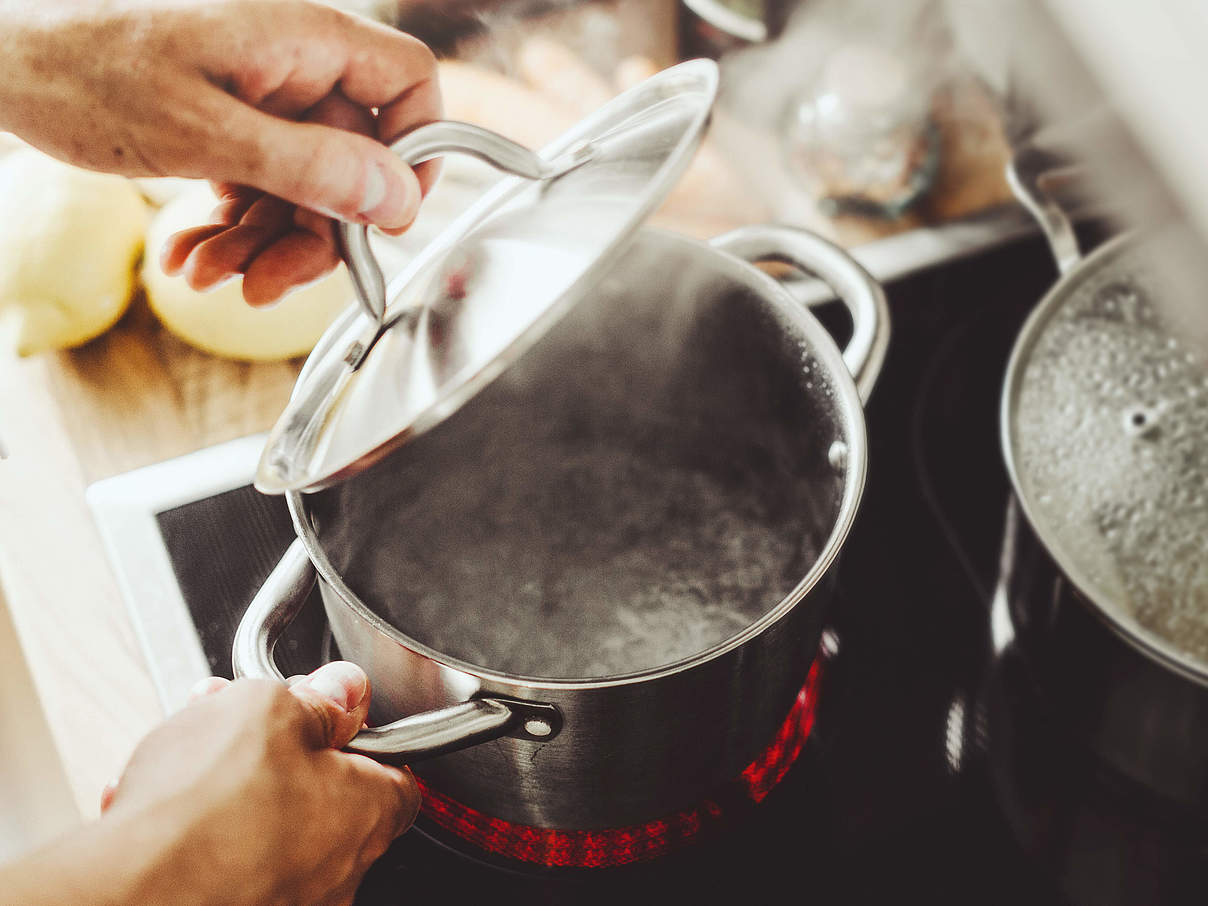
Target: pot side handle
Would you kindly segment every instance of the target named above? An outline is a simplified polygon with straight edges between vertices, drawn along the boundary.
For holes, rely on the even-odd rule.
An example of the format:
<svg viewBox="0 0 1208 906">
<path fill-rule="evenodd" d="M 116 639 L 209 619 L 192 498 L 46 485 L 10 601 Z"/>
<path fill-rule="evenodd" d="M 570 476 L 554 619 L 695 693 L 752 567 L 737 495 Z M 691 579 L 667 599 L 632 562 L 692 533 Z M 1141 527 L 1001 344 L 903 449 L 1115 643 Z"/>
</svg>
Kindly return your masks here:
<svg viewBox="0 0 1208 906">
<path fill-rule="evenodd" d="M 548 706 L 509 703 L 498 699 L 482 698 L 407 717 L 379 727 L 363 729 L 349 744 L 347 750 L 368 755 L 382 761 L 409 762 L 469 746 L 512 733 L 523 723 Z M 282 633 L 302 608 L 314 587 L 317 574 L 301 540 L 295 539 L 252 601 L 239 624 L 233 645 L 232 658 L 235 676 L 286 682 L 273 658 L 273 650 Z M 552 730 L 544 738 L 550 738 L 558 728 L 553 715 L 537 714 L 537 720 L 544 719 Z"/>
<path fill-rule="evenodd" d="M 710 245 L 753 264 L 763 261 L 780 261 L 794 266 L 820 279 L 830 287 L 849 311 L 853 326 L 852 337 L 843 351 L 843 359 L 854 380 L 862 401 L 867 402 L 880 371 L 887 350 L 890 332 L 890 317 L 884 291 L 878 282 L 845 250 L 818 235 L 795 228 L 769 225 L 743 226 L 710 240 Z"/>
<path fill-rule="evenodd" d="M 1006 168 L 1006 177 L 1012 193 L 1038 223 L 1049 245 L 1060 273 L 1065 274 L 1075 267 L 1082 258 L 1079 242 L 1070 217 L 1050 190 L 1051 183 L 1078 173 L 1078 168 L 1070 165 L 1058 155 L 1026 143 L 1017 149 Z"/>
</svg>

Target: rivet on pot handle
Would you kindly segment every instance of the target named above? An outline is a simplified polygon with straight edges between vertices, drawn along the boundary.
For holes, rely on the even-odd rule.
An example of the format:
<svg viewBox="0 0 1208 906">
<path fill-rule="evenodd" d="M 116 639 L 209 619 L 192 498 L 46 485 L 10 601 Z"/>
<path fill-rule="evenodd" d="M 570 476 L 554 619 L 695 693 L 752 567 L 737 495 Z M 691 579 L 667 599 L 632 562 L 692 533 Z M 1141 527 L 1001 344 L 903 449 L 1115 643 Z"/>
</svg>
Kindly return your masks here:
<svg viewBox="0 0 1208 906">
<path fill-rule="evenodd" d="M 853 325 L 852 337 L 843 351 L 843 359 L 854 380 L 862 401 L 867 402 L 883 363 L 888 345 L 890 330 L 889 310 L 883 289 L 871 275 L 843 249 L 819 236 L 799 229 L 767 225 L 742 227 L 712 239 L 710 245 L 752 263 L 775 260 L 790 264 L 821 279 L 836 293 L 850 313 Z"/>
<path fill-rule="evenodd" d="M 571 149 L 554 161 L 547 161 L 528 148 L 489 130 L 463 122 L 441 121 L 423 126 L 409 133 L 392 144 L 389 149 L 411 167 L 446 153 L 459 152 L 475 157 L 504 172 L 536 180 L 552 179 L 565 174 L 589 160 L 592 153 L 591 145 L 582 145 Z M 369 317 L 380 324 L 385 318 L 386 300 L 385 282 L 380 266 L 369 245 L 366 225 L 340 222 L 337 228 L 338 244 L 353 283 L 358 303 Z"/>
<path fill-rule="evenodd" d="M 560 728 L 557 711 L 552 706 L 482 698 L 403 718 L 387 725 L 361 730 L 346 749 L 384 760 L 408 762 L 462 748 L 512 733 L 534 718 L 551 729 L 541 738 L 548 741 Z M 295 540 L 257 593 L 238 626 L 231 654 L 235 676 L 286 681 L 273 660 L 274 645 L 305 603 L 315 583 L 317 574 L 301 540 Z"/>
</svg>

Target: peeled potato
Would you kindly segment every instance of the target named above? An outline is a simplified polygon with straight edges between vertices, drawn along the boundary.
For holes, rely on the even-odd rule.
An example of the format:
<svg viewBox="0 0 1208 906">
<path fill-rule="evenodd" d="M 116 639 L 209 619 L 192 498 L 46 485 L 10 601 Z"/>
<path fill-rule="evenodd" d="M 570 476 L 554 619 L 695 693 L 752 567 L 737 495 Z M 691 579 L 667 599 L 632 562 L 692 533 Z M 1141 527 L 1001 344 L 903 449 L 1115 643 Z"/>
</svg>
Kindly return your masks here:
<svg viewBox="0 0 1208 906">
<path fill-rule="evenodd" d="M 218 356 L 251 361 L 273 361 L 307 354 L 335 316 L 353 301 L 352 285 L 342 265 L 327 276 L 288 295 L 278 305 L 268 308 L 252 308 L 243 301 L 240 278 L 235 278 L 208 292 L 191 290 L 182 276 L 168 277 L 160 267 L 159 256 L 168 237 L 179 230 L 205 223 L 217 202 L 208 185 L 198 182 L 176 195 L 155 215 L 147 232 L 147 253 L 142 275 L 150 307 L 169 330 L 188 343 Z"/>
<path fill-rule="evenodd" d="M 80 345 L 104 332 L 124 314 L 133 293 L 135 263 L 142 249 L 148 216 L 147 207 L 135 185 L 122 177 L 104 175 L 66 165 L 26 146 L 0 156 L 0 333 L 21 356 Z"/>
</svg>

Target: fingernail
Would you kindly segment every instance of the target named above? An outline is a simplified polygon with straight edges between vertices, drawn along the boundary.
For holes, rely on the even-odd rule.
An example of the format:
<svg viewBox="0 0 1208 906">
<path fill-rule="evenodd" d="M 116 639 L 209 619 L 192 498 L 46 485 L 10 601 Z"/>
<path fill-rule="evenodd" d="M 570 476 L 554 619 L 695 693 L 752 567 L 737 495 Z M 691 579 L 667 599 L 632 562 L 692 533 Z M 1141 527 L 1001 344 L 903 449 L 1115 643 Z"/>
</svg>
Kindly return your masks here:
<svg viewBox="0 0 1208 906">
<path fill-rule="evenodd" d="M 106 783 L 101 792 L 99 808 L 102 813 L 106 812 L 111 805 L 118 789 L 119 779 L 115 778 Z"/>
<path fill-rule="evenodd" d="M 367 683 L 366 675 L 360 668 L 348 662 L 338 661 L 327 664 L 310 674 L 306 681 L 306 685 L 319 694 L 333 702 L 346 711 L 351 711 L 359 705 L 365 694 Z"/>
<path fill-rule="evenodd" d="M 359 215 L 366 221 L 387 229 L 399 229 L 409 226 L 418 212 L 419 200 L 418 184 L 414 177 L 400 173 L 387 173 L 382 165 L 372 164 L 369 169 Z"/>
<path fill-rule="evenodd" d="M 209 693 L 213 677 L 208 677 L 194 683 L 189 689 L 187 693 L 187 700 L 192 701 Z"/>
<path fill-rule="evenodd" d="M 388 186 L 386 174 L 378 164 L 372 164 L 368 169 L 366 176 L 362 202 L 359 209 L 362 214 L 368 215 L 386 199 Z"/>
<path fill-rule="evenodd" d="M 218 691 L 227 686 L 227 681 L 223 678 L 211 676 L 198 681 L 188 690 L 187 701 L 189 703 Z"/>
<path fill-rule="evenodd" d="M 402 770 L 410 779 L 410 784 L 416 789 L 417 793 L 413 801 L 413 807 L 410 814 L 407 819 L 406 826 L 410 827 L 417 819 L 422 809 L 423 800 L 417 783 L 414 776 L 409 767 L 404 766 Z"/>
</svg>

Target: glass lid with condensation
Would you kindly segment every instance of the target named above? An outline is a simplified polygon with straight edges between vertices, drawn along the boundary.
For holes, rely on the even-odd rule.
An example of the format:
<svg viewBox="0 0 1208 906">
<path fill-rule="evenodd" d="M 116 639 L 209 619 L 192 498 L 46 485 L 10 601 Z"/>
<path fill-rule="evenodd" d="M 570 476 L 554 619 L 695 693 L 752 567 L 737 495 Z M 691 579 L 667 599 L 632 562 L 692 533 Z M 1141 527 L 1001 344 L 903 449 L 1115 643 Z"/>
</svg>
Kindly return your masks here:
<svg viewBox="0 0 1208 906">
<path fill-rule="evenodd" d="M 266 493 L 319 490 L 365 468 L 408 439 L 438 424 L 499 374 L 581 298 L 621 251 L 637 226 L 658 205 L 690 161 L 706 125 L 717 90 L 717 67 L 712 61 L 696 60 L 674 66 L 621 94 L 533 157 L 533 174 L 506 178 L 440 235 L 384 291 L 377 273 L 382 311 L 372 311 L 373 280 L 354 272 L 362 302 L 341 315 L 322 337 L 304 367 L 286 409 L 271 432 L 256 473 L 255 486 Z M 478 147 L 458 148 L 455 141 L 440 145 L 440 151 L 461 150 L 489 159 Z M 435 124 L 425 129 L 438 131 L 457 124 Z"/>
<path fill-rule="evenodd" d="M 1164 234 L 1115 241 L 1084 262 L 1033 316 L 1017 351 L 1004 408 L 1008 453 L 1029 519 L 1064 570 L 1116 625 L 1168 661 L 1201 676 L 1208 676 L 1208 366 L 1202 350 L 1187 342 L 1163 295 L 1173 291 L 1153 246 Z"/>
</svg>

